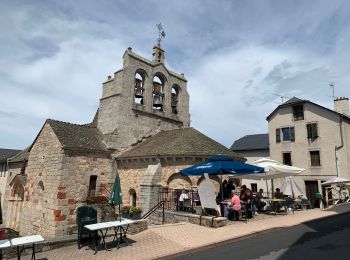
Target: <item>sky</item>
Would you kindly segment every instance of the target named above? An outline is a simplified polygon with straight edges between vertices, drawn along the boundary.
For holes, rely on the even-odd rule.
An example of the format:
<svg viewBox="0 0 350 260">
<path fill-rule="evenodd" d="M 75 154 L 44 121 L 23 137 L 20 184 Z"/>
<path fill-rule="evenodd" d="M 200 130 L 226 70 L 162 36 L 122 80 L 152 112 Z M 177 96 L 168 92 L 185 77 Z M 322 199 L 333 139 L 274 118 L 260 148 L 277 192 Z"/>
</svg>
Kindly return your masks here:
<svg viewBox="0 0 350 260">
<path fill-rule="evenodd" d="M 122 67 L 122 54 L 130 46 L 134 52 L 150 59 L 158 34 L 156 24 L 161 23 L 166 32 L 162 47 L 165 51 L 166 66 L 172 70 L 184 74 L 188 81 L 187 88 L 190 95 L 191 125 L 208 136 L 228 147 L 236 140 L 246 135 L 268 133 L 267 116 L 282 102 L 294 96 L 312 101 L 333 110 L 333 92 L 328 84 L 334 83 L 335 95 L 350 97 L 350 1 L 261 0 L 251 1 L 211 1 L 179 0 L 175 1 L 89 0 L 25 1 L 1 0 L 0 8 L 0 148 L 23 149 L 32 143 L 47 118 L 80 124 L 91 122 L 98 107 L 102 91 L 102 84 L 107 77 Z"/>
</svg>

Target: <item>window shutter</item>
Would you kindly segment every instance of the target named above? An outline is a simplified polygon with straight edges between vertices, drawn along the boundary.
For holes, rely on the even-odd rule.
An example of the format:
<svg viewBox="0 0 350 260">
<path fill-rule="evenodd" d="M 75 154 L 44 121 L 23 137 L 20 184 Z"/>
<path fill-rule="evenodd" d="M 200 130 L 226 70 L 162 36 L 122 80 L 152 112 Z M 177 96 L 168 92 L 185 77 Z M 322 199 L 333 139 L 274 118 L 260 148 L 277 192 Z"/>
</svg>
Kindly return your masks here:
<svg viewBox="0 0 350 260">
<path fill-rule="evenodd" d="M 317 138 L 318 136 L 317 125 L 318 124 L 315 123 L 311 124 L 312 134 L 312 138 Z"/>
<path fill-rule="evenodd" d="M 278 127 L 276 130 L 276 143 L 279 143 L 281 141 L 280 130 Z"/>
<path fill-rule="evenodd" d="M 294 127 L 290 127 L 290 135 L 291 141 L 295 141 L 295 134 Z"/>
<path fill-rule="evenodd" d="M 307 124 L 306 126 L 307 130 L 307 138 L 310 139 L 312 138 L 311 124 Z"/>
</svg>

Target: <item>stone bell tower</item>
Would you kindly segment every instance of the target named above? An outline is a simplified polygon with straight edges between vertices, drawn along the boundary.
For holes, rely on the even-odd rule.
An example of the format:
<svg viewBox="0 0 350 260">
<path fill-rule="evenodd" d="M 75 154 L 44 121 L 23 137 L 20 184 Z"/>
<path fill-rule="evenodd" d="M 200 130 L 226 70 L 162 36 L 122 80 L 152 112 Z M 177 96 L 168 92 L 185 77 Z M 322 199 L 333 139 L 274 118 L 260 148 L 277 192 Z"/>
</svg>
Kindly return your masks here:
<svg viewBox="0 0 350 260">
<path fill-rule="evenodd" d="M 99 108 L 97 126 L 104 135 L 104 139 L 110 149 L 114 149 L 117 154 L 137 143 L 161 130 L 168 130 L 189 127 L 190 122 L 189 107 L 189 96 L 187 90 L 187 81 L 183 74 L 178 74 L 167 69 L 164 64 L 165 60 L 164 51 L 161 47 L 160 42 L 153 47 L 153 54 L 152 61 L 138 55 L 128 48 L 123 55 L 123 68 L 115 72 L 113 76 L 108 76 L 107 80 L 103 83 L 103 90 Z"/>
</svg>

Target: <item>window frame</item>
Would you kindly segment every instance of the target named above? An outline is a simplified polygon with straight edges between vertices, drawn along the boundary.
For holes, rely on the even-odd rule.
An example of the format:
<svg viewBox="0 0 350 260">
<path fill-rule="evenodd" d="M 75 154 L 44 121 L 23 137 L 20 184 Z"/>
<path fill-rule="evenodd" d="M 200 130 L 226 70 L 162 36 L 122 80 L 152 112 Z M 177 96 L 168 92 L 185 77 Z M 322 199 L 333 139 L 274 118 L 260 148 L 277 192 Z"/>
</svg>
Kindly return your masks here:
<svg viewBox="0 0 350 260">
<path fill-rule="evenodd" d="M 286 127 L 282 127 L 281 129 L 282 135 L 282 141 L 286 142 L 291 141 L 289 142 L 294 142 L 295 140 L 295 130 L 294 126 L 290 126 Z M 284 130 L 288 130 L 288 136 L 286 135 L 289 138 L 285 138 L 285 133 Z"/>
<path fill-rule="evenodd" d="M 304 118 L 304 106 L 303 104 L 300 104 L 292 106 L 292 112 L 294 121 L 297 121 L 304 120 L 305 116 Z"/>
<path fill-rule="evenodd" d="M 310 167 L 320 167 L 321 165 L 321 155 L 320 150 L 309 150 L 310 162 Z M 318 155 L 318 159 L 316 156 L 316 158 L 313 156 Z M 312 154 L 312 153 L 318 153 L 313 155 Z M 316 161 L 316 165 L 315 163 Z"/>
<path fill-rule="evenodd" d="M 307 134 L 307 139 L 315 140 L 316 139 L 319 137 L 318 130 L 318 123 L 314 122 L 310 122 L 306 124 Z"/>
<path fill-rule="evenodd" d="M 293 165 L 292 158 L 292 153 L 290 152 L 285 151 L 287 152 L 282 152 L 282 160 L 284 165 L 287 165 L 292 166 Z M 290 158 L 290 164 L 287 164 L 285 158 L 285 154 L 289 154 Z"/>
</svg>

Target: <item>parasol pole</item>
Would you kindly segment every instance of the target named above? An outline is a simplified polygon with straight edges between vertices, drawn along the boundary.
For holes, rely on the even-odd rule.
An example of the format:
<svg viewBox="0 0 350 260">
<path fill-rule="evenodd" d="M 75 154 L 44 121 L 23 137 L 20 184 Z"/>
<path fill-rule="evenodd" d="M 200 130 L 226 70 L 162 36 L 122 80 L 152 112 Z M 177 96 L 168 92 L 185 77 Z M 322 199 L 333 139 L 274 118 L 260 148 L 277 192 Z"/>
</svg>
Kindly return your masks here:
<svg viewBox="0 0 350 260">
<path fill-rule="evenodd" d="M 223 202 L 223 195 L 224 191 L 223 190 L 222 177 L 222 170 L 220 169 L 221 185 L 220 183 L 221 189 L 221 198 Z"/>
</svg>

